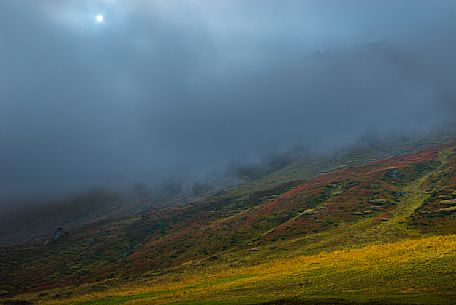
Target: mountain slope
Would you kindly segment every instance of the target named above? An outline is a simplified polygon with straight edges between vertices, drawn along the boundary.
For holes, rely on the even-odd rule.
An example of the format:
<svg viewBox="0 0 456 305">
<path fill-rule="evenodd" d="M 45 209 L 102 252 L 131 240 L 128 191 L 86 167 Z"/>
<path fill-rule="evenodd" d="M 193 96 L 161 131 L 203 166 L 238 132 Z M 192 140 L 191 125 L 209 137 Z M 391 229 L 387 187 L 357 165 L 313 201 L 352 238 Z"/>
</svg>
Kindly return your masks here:
<svg viewBox="0 0 456 305">
<path fill-rule="evenodd" d="M 250 304 L 286 298 L 341 298 L 349 301 L 373 299 L 417 303 L 451 303 L 454 290 L 456 259 L 454 198 L 456 189 L 456 157 L 454 141 L 438 142 L 404 148 L 393 147 L 390 153 L 354 150 L 335 160 L 322 158 L 304 163 L 297 161 L 239 187 L 231 188 L 190 204 L 147 211 L 118 219 L 108 219 L 71 231 L 69 236 L 57 241 L 2 248 L 0 286 L 7 298 L 19 293 L 16 297 L 52 304 L 164 304 L 206 301 L 210 304 L 221 304 L 220 300 L 227 300 L 228 304 Z"/>
</svg>

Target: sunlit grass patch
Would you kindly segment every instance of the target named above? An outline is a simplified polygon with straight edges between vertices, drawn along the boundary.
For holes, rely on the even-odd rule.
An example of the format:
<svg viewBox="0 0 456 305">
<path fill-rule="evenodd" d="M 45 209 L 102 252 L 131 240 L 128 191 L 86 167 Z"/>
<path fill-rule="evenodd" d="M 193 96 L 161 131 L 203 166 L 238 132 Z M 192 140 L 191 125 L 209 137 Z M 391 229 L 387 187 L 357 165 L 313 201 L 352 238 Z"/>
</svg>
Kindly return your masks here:
<svg viewBox="0 0 456 305">
<path fill-rule="evenodd" d="M 329 297 L 342 297 L 348 300 L 367 300 L 371 297 L 377 299 L 383 299 L 404 302 L 410 299 L 432 304 L 433 298 L 427 298 L 426 295 L 435 295 L 444 305 L 451 296 L 445 297 L 449 292 L 454 291 L 456 280 L 456 235 L 448 235 L 407 240 L 391 243 L 370 245 L 362 248 L 340 250 L 307 256 L 299 256 L 288 259 L 276 259 L 256 265 L 233 268 L 224 265 L 195 269 L 189 268 L 178 275 L 183 278 L 176 283 L 171 277 L 164 276 L 155 279 L 150 284 L 154 291 L 147 291 L 148 285 L 139 286 L 130 292 L 126 291 L 122 294 L 111 289 L 93 296 L 93 300 L 79 301 L 75 299 L 64 303 L 80 305 L 136 304 L 252 304 L 276 299 L 324 297 L 323 292 Z M 42 304 L 63 304 L 63 303 L 47 302 Z"/>
</svg>

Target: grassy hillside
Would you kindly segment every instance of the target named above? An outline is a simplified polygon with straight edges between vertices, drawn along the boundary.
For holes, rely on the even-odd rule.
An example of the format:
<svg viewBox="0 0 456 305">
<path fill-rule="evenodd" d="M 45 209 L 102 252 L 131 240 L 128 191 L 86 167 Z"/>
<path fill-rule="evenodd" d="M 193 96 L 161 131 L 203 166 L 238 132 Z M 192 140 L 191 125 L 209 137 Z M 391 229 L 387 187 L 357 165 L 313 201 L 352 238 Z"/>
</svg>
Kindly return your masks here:
<svg viewBox="0 0 456 305">
<path fill-rule="evenodd" d="M 290 162 L 238 187 L 230 188 L 189 204 L 151 210 L 115 219 L 107 219 L 79 228 L 60 240 L 45 243 L 37 242 L 1 249 L 0 288 L 6 301 L 23 300 L 45 304 L 251 304 L 281 300 L 290 303 L 317 303 L 386 302 L 428 304 L 452 304 L 455 298 L 456 268 L 456 154 L 453 142 L 444 142 L 370 149 L 359 147 L 330 159 L 324 157 Z"/>
<path fill-rule="evenodd" d="M 277 258 L 254 265 L 234 268 L 227 263 L 214 265 L 209 267 L 184 268 L 173 273 L 153 277 L 148 282 L 105 291 L 88 296 L 84 295 L 65 301 L 48 301 L 43 304 L 75 304 L 84 305 L 119 304 L 251 304 L 269 300 L 297 298 L 299 299 L 332 298 L 364 301 L 371 300 L 382 300 L 436 304 L 451 303 L 452 298 L 456 297 L 454 267 L 456 256 L 456 235 L 441 237 L 430 237 L 328 252 L 307 256 L 298 255 L 290 259 Z"/>
</svg>

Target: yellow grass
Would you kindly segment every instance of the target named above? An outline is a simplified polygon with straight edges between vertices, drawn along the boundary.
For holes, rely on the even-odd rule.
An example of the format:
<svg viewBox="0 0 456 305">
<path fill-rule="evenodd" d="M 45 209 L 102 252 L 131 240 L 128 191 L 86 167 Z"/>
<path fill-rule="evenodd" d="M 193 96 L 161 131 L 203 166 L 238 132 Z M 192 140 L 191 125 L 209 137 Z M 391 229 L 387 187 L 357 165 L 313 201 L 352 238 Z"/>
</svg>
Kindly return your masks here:
<svg viewBox="0 0 456 305">
<path fill-rule="evenodd" d="M 391 243 L 366 246 L 362 248 L 341 250 L 309 256 L 300 256 L 290 259 L 277 259 L 257 265 L 234 268 L 222 262 L 204 266 L 197 266 L 188 265 L 181 270 L 168 274 L 156 276 L 135 284 L 97 293 L 85 294 L 86 288 L 73 289 L 74 296 L 66 301 L 58 300 L 42 300 L 44 304 L 169 304 L 177 302 L 194 302 L 206 301 L 210 304 L 247 304 L 261 301 L 294 297 L 309 298 L 319 296 L 340 296 L 353 299 L 394 297 L 401 298 L 409 296 L 414 298 L 424 294 L 450 297 L 456 282 L 456 235 L 449 235 L 407 240 Z"/>
</svg>

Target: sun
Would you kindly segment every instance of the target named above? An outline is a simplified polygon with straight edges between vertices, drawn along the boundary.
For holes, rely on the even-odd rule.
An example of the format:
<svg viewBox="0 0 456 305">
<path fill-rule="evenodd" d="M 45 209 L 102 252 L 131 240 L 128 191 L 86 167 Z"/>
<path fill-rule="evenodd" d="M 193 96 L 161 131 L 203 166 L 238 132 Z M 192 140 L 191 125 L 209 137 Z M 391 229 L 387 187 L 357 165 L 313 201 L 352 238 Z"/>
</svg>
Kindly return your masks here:
<svg viewBox="0 0 456 305">
<path fill-rule="evenodd" d="M 102 15 L 97 15 L 95 19 L 96 19 L 96 22 L 101 23 L 105 22 L 104 21 L 104 16 Z"/>
</svg>

